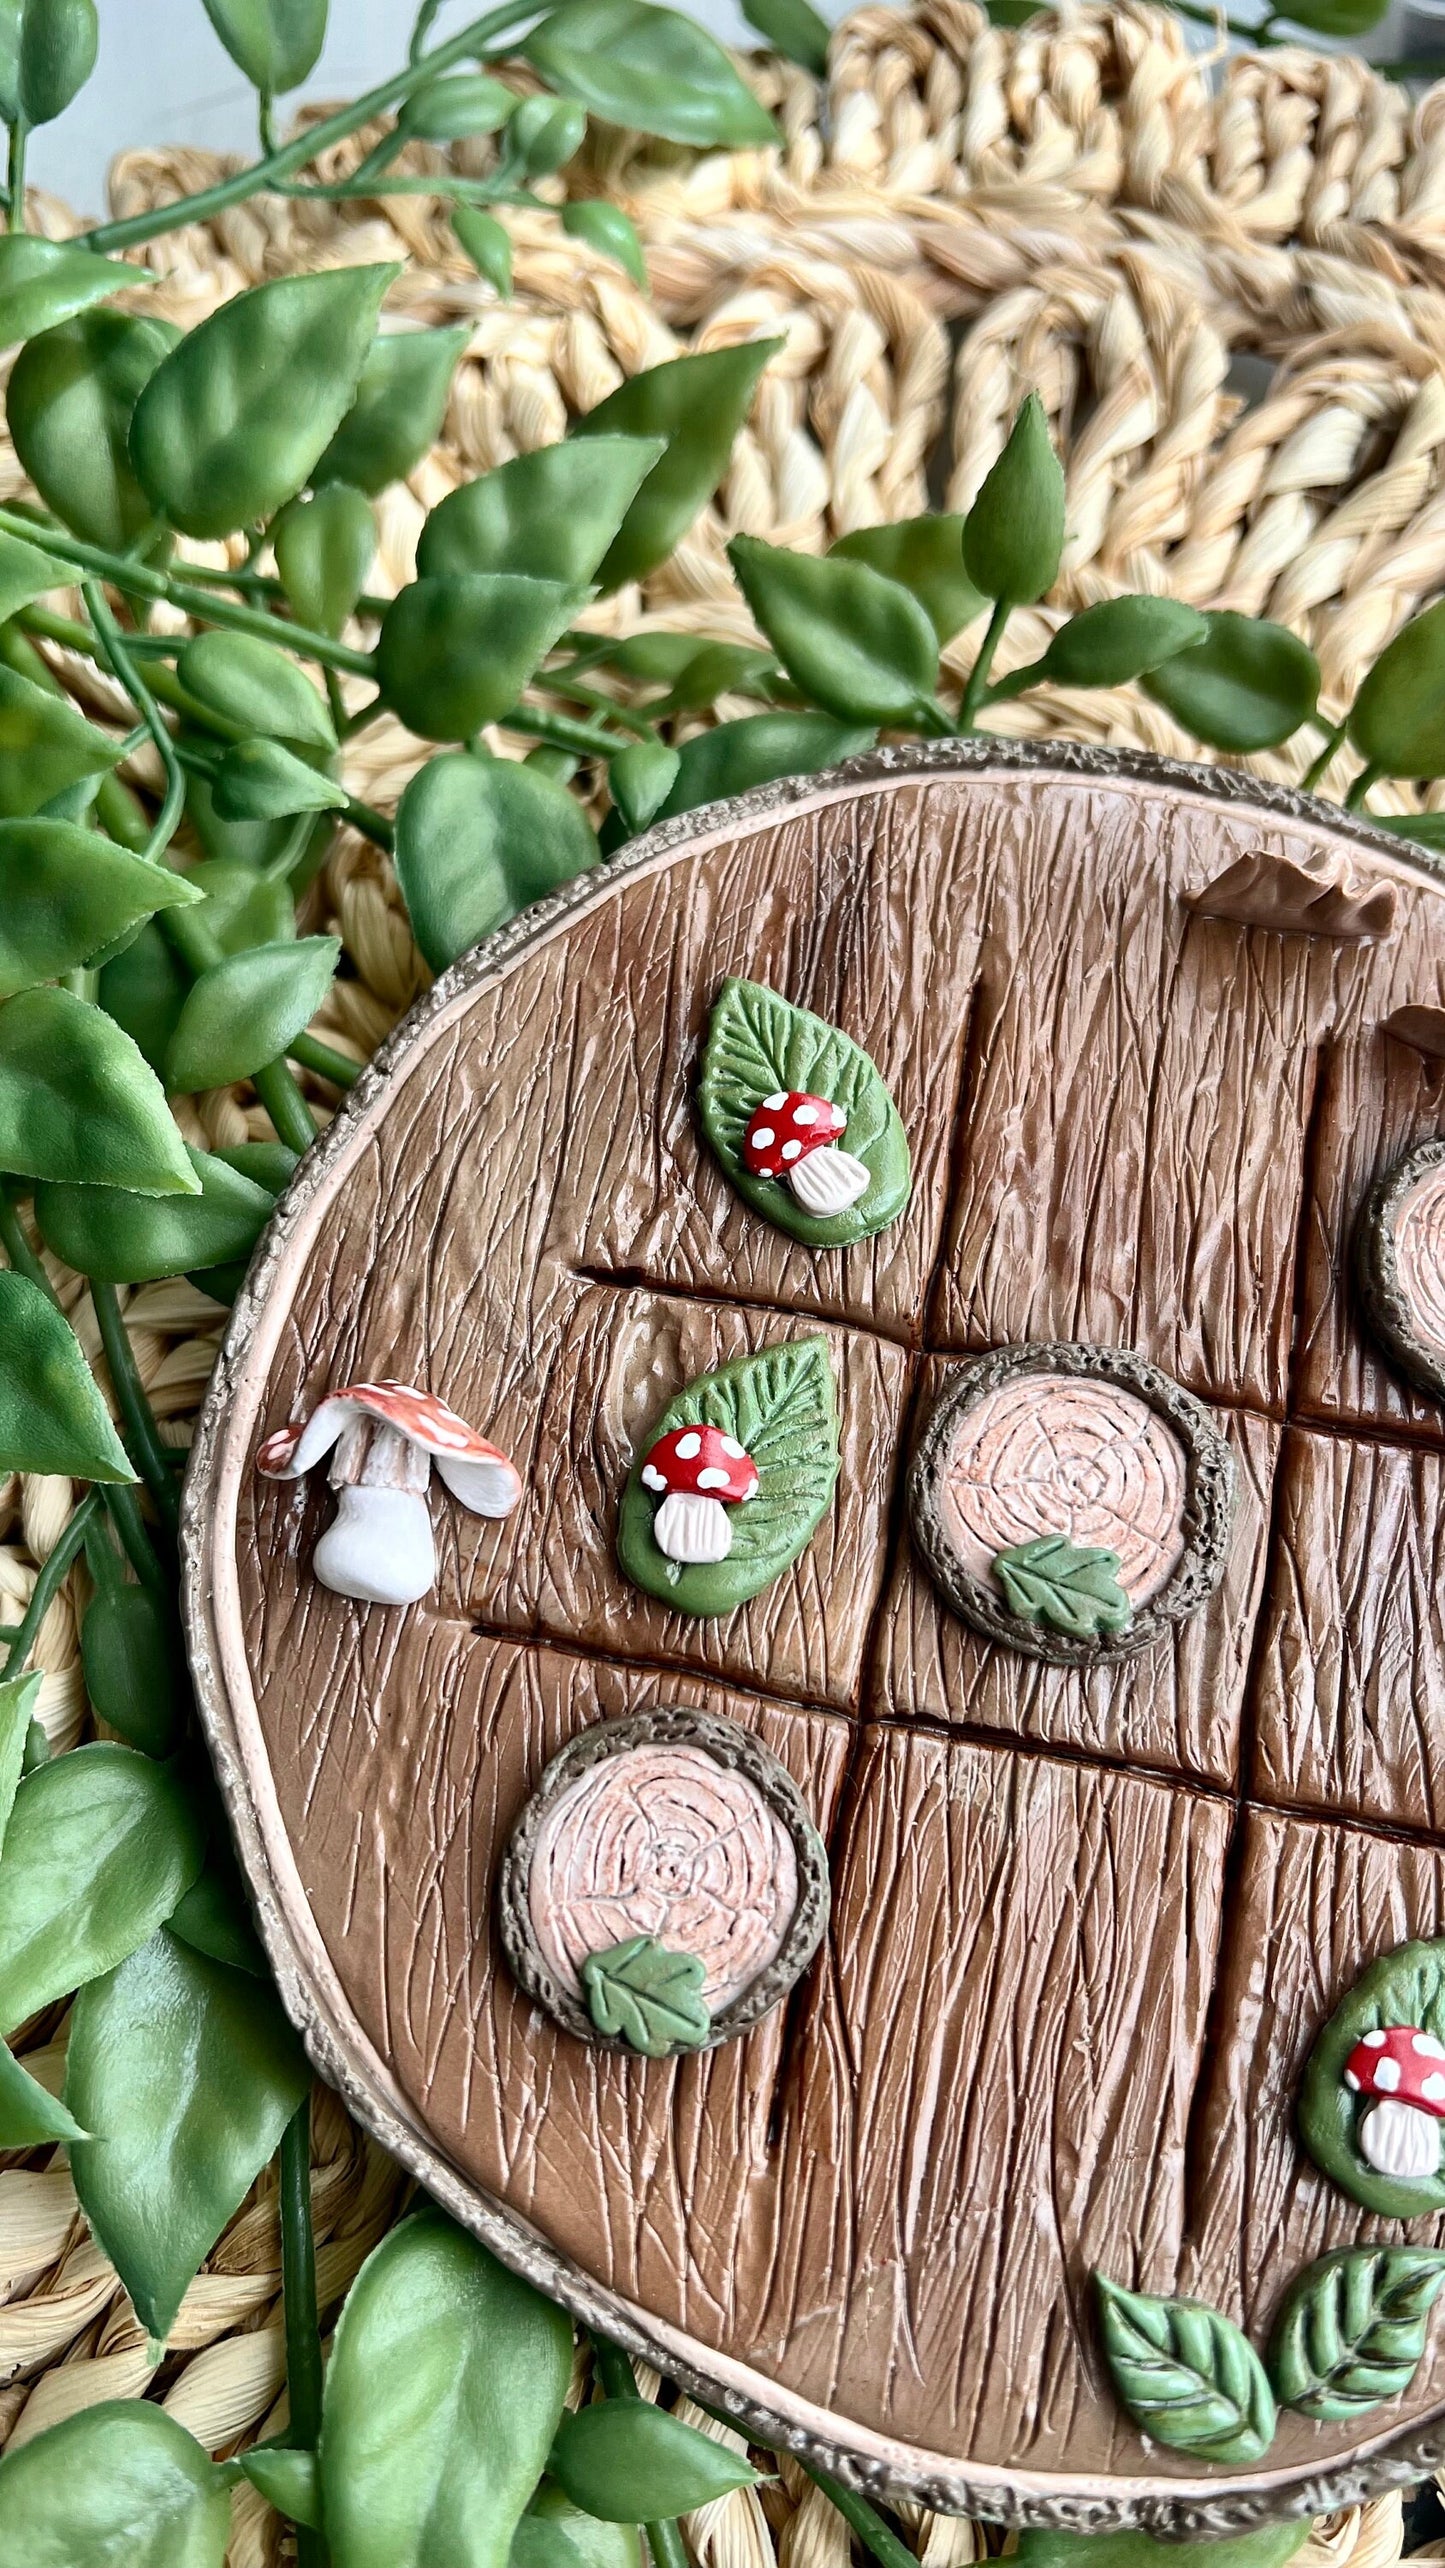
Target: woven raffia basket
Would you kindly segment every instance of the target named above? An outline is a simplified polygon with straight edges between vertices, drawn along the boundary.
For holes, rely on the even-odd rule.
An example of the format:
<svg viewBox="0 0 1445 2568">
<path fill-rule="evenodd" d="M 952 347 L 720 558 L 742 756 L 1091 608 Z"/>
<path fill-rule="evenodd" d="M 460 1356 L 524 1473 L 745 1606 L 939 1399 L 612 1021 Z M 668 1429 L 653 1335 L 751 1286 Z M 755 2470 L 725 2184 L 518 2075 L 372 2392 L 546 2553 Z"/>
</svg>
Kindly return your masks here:
<svg viewBox="0 0 1445 2568">
<path fill-rule="evenodd" d="M 565 185 L 624 203 L 647 243 L 651 299 L 543 214 L 513 219 L 517 293 L 505 307 L 462 261 L 439 203 L 422 196 L 345 206 L 260 200 L 156 244 L 145 306 L 190 325 L 238 289 L 287 270 L 406 256 L 390 307 L 403 321 L 472 324 L 441 445 L 379 504 L 381 589 L 408 578 L 424 513 L 462 479 L 557 437 L 621 379 L 680 351 L 764 335 L 783 337 L 718 498 L 654 579 L 605 603 L 604 620 L 751 638 L 723 548 L 737 530 L 816 550 L 849 528 L 972 500 L 1025 390 L 1041 392 L 1067 465 L 1069 542 L 1052 606 L 1015 617 L 1000 668 L 1036 656 L 1059 609 L 1135 588 L 1278 619 L 1305 635 L 1321 660 L 1326 710 L 1340 711 L 1389 635 L 1445 582 L 1445 85 L 1417 103 L 1355 62 L 1287 50 L 1220 63 L 1189 54 L 1177 21 L 1140 6 L 1060 8 L 1017 33 L 994 28 L 971 0 L 925 0 L 909 13 L 867 8 L 838 28 L 825 82 L 763 58 L 746 68 L 786 135 L 783 152 L 700 156 L 617 133 L 595 136 Z M 60 2151 L 0 2157 L 0 2449 L 99 2399 L 151 2394 L 219 2455 L 284 2421 L 278 2225 L 269 2179 L 238 2214 L 189 2293 L 158 2373 L 125 2296 L 84 2226 Z M 336 928 L 350 958 L 315 1031 L 361 1060 L 426 981 L 384 857 L 344 834 L 313 896 L 309 924 Z M 777 2483 L 719 2500 L 684 2526 L 701 2568 L 847 2567 L 849 2534 L 823 2495 L 784 2458 Z M 329 2096 L 317 2095 L 313 2189 L 323 2316 L 402 2205 L 404 2181 Z M 125 1312 L 142 1378 L 170 1438 L 185 1444 L 225 1316 L 187 1283 L 136 1288 Z M 1000 727 L 1197 754 L 1164 713 L 1134 692 L 1054 692 L 1000 709 Z M 64 1480 L 0 1481 L 0 1620 L 14 1621 L 74 1504 Z M 40 1628 L 41 1717 L 55 1746 L 72 1745 L 88 1722 L 75 1633 L 85 1570 L 75 1568 Z M 1303 2568 L 1385 2568 L 1402 2550 L 1397 2495 L 1320 2526 Z M 112 174 L 114 210 L 125 214 L 211 181 L 215 160 L 181 150 L 128 155 Z M 389 808 L 425 751 L 391 722 L 358 741 L 348 780 L 366 800 Z M 214 1147 L 270 1135 L 264 1113 L 244 1088 L 184 1106 L 188 1139 Z M 236 2496 L 232 2568 L 271 2568 L 287 2551 L 282 2523 L 249 2488 Z M 926 2568 L 960 2568 L 989 2546 L 981 2527 L 911 2511 L 903 2516 Z M 63 2063 L 64 2013 L 52 2011 L 19 2037 L 28 2068 L 55 2086 Z M 89 1353 L 99 1345 L 81 1282 L 46 1260 Z M 87 663 L 65 672 L 101 713 L 129 720 Z M 0 499 L 26 488 L 12 451 L 0 443 Z M 1292 744 L 1256 765 L 1290 779 L 1304 758 Z M 31 219 L 61 236 L 71 217 L 37 199 Z M 320 173 L 342 175 L 373 139 L 363 133 Z M 313 1107 L 324 1120 L 336 1093 L 310 1080 Z M 456 148 L 459 167 L 486 167 L 479 145 Z M 1326 788 L 1341 793 L 1351 770 L 1344 752 Z M 413 145 L 399 167 L 440 165 Z"/>
</svg>

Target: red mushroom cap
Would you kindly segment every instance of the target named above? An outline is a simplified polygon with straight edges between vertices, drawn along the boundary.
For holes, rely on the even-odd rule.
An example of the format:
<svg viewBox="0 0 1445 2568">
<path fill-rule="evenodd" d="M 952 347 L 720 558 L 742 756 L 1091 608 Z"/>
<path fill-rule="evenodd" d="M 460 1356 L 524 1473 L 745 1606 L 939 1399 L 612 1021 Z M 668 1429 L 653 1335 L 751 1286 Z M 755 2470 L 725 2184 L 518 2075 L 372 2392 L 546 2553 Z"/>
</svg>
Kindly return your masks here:
<svg viewBox="0 0 1445 2568">
<path fill-rule="evenodd" d="M 743 1141 L 743 1163 L 750 1174 L 772 1178 L 786 1175 L 788 1169 L 817 1150 L 836 1143 L 846 1129 L 847 1115 L 828 1099 L 806 1092 L 777 1092 L 763 1100 L 749 1119 Z"/>
<path fill-rule="evenodd" d="M 255 1465 L 264 1477 L 300 1478 L 333 1447 L 349 1421 L 361 1414 L 374 1417 L 435 1457 L 441 1475 L 456 1496 L 477 1514 L 506 1514 L 521 1495 L 521 1480 L 511 1460 L 436 1396 L 393 1381 L 351 1384 L 326 1395 L 308 1419 L 275 1432 L 258 1449 Z"/>
<path fill-rule="evenodd" d="M 728 1504 L 752 1499 L 760 1485 L 757 1467 L 738 1440 L 711 1426 L 685 1426 L 672 1430 L 652 1445 L 643 1462 L 640 1475 L 643 1486 L 656 1494 L 688 1493 L 714 1497 Z"/>
<path fill-rule="evenodd" d="M 1351 2053 L 1343 2070 L 1345 2086 L 1370 2097 L 1403 2102 L 1445 2119 L 1445 2044 L 1425 2031 L 1411 2027 L 1390 2027 L 1365 2034 Z"/>
</svg>

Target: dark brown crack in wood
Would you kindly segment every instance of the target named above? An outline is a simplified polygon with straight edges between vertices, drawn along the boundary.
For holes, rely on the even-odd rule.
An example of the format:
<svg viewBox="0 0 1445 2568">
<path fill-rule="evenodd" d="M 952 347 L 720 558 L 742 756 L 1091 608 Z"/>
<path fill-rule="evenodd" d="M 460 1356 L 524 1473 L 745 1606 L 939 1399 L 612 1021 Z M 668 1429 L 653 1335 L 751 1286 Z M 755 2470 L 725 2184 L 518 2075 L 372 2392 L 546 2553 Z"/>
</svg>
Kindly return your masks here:
<svg viewBox="0 0 1445 2568">
<path fill-rule="evenodd" d="M 1375 2231 L 1304 2160 L 1293 2137 L 1293 2082 L 1318 2022 L 1375 1952 L 1445 1922 L 1439 1535 L 1445 1416 L 1365 1341 L 1348 1265 L 1353 1219 L 1380 1166 L 1445 1128 L 1445 1068 L 1384 1033 L 1394 1009 L 1445 1005 L 1445 891 L 1367 828 L 1239 777 L 981 743 L 878 757 L 847 779 L 773 787 L 710 832 L 672 823 L 447 976 L 317 1149 L 238 1308 L 188 1486 L 189 1618 L 206 1719 L 285 1997 L 361 2113 L 458 2215 L 597 2324 L 859 2480 L 1002 2516 L 1210 2532 L 1417 2472 L 1445 2400 L 1442 2347 L 1371 2437 L 1291 2420 L 1263 2468 L 1208 2472 L 1142 2444 L 1107 2391 L 1086 2310 L 1092 2264 L 1153 2292 L 1191 2291 L 1259 2331 L 1305 2256 Z M 783 1759 L 831 1853 L 831 1931 L 789 2004 L 719 2051 L 651 2064 L 574 2040 L 527 2002 L 500 1959 L 492 1904 L 499 1851 L 551 1755 L 590 1724 L 673 1706 L 739 1721 Z M 1192 1619 L 1127 1664 L 1061 1669 L 996 1649 L 948 1613 L 901 1529 L 906 1442 L 951 1362 L 1028 1338 L 1132 1347 L 1207 1403 L 1236 1460 L 1237 1516 L 1220 1586 Z M 831 1511 L 789 1575 L 725 1623 L 691 1626 L 622 1582 L 612 1552 L 617 1495 L 637 1437 L 681 1383 L 746 1348 L 821 1329 L 841 1393 L 844 1464 Z M 697 1045 L 726 974 L 764 980 L 863 1043 L 900 1102 L 918 1179 L 900 1222 L 846 1253 L 812 1255 L 746 1212 L 701 1145 L 691 1104 Z M 419 1608 L 365 1611 L 319 1589 L 308 1568 L 326 1494 L 256 1480 L 255 1445 L 336 1382 L 380 1372 L 433 1389 L 517 1458 L 528 1493 L 511 1523 L 485 1526 L 433 1493 L 439 1587 Z M 1344 865 L 1395 924 L 1377 943 L 1243 931 L 1184 900 L 1260 847 L 1313 879 Z"/>
</svg>

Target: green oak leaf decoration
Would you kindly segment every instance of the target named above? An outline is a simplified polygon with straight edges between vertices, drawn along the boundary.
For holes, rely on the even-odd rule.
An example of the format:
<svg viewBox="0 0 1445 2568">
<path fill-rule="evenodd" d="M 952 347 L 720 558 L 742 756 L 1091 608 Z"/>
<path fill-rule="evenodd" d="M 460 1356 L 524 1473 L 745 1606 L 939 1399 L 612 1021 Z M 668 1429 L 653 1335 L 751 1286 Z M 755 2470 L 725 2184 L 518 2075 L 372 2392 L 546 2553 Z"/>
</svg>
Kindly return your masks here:
<svg viewBox="0 0 1445 2568">
<path fill-rule="evenodd" d="M 1049 1625 L 1074 1639 L 1085 1640 L 1122 1630 L 1132 1617 L 1129 1597 L 1119 1582 L 1119 1556 L 1110 1549 L 1076 1546 L 1062 1534 L 1046 1534 L 996 1553 L 993 1568 L 1009 1609 L 1023 1620 Z"/>
<path fill-rule="evenodd" d="M 637 1935 L 583 1960 L 582 1975 L 589 2012 L 599 2031 L 649 2058 L 663 2058 L 674 2052 L 702 2047 L 708 2040 L 712 2019 L 700 1992 L 705 1970 L 701 1956 L 670 1951 L 649 1935 Z"/>
<path fill-rule="evenodd" d="M 1095 2277 L 1103 2345 L 1118 2398 L 1136 2425 L 1156 2441 L 1212 2462 L 1248 2465 L 1260 2460 L 1272 2441 L 1276 2423 L 1276 2401 L 1263 2365 L 1241 2330 L 1221 2314 L 1196 2301 L 1132 2293 L 1097 2273 Z"/>
<path fill-rule="evenodd" d="M 1316 2422 L 1333 2423 L 1367 2412 L 1406 2392 L 1423 2353 L 1430 2313 L 1445 2280 L 1445 2251 L 1403 2245 L 1339 2249 L 1317 2259 L 1294 2280 L 1281 2305 L 1269 2347 L 1268 2367 L 1279 2402 Z"/>
<path fill-rule="evenodd" d="M 698 1111 L 704 1132 L 730 1183 L 752 1208 L 807 1246 L 818 1248 L 844 1247 L 886 1228 L 906 1206 L 912 1184 L 908 1140 L 884 1080 L 868 1055 L 841 1030 L 755 982 L 730 977 L 724 983 L 712 1013 L 697 1088 Z M 827 1098 L 848 1118 L 841 1145 L 870 1170 L 871 1183 L 855 1204 L 822 1218 L 806 1212 L 781 1179 L 753 1175 L 743 1163 L 743 1141 L 749 1119 L 765 1099 L 797 1090 Z"/>
<path fill-rule="evenodd" d="M 1445 2041 L 1445 1940 L 1408 1942 L 1370 1963 L 1318 2035 L 1306 2065 L 1299 2093 L 1298 2117 L 1304 2143 L 1320 2170 L 1361 2205 L 1390 2218 L 1411 2219 L 1445 2209 L 1445 2167 L 1433 2175 L 1405 2178 L 1383 2174 L 1369 2165 L 1356 2146 L 1361 2100 L 1344 2085 L 1344 2067 L 1357 2043 L 1370 2032 L 1394 2026 L 1412 2026 Z"/>
<path fill-rule="evenodd" d="M 638 1445 L 620 1508 L 617 1545 L 620 1567 L 636 1585 L 687 1615 L 712 1616 L 728 1613 L 774 1581 L 804 1549 L 831 1502 L 839 1466 L 837 1407 L 827 1341 L 815 1335 L 766 1348 L 697 1378 L 670 1402 Z M 683 1566 L 663 1553 L 653 1535 L 658 1500 L 641 1484 L 641 1463 L 656 1441 L 678 1427 L 713 1425 L 745 1447 L 760 1473 L 757 1495 L 733 1508 L 733 1547 L 722 1561 Z"/>
</svg>

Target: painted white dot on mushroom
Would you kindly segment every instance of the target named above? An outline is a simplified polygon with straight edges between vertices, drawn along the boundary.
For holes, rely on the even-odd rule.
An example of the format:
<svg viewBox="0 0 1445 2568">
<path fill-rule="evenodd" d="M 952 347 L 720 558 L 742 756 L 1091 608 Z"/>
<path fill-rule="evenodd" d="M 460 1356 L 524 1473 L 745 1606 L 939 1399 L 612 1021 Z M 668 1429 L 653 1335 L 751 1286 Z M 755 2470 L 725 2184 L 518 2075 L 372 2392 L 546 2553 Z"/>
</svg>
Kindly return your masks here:
<svg viewBox="0 0 1445 2568">
<path fill-rule="evenodd" d="M 1376 2071 L 1375 2082 L 1378 2091 L 1391 2093 L 1399 2089 L 1401 2074 L 1399 2063 L 1392 2059 L 1382 2059 Z"/>
<path fill-rule="evenodd" d="M 817 1122 L 819 1110 L 813 1103 L 806 1101 L 793 1108 L 791 1119 L 795 1127 L 808 1128 Z"/>
<path fill-rule="evenodd" d="M 755 1126 L 750 1136 L 753 1146 L 758 1149 L 770 1148 L 776 1137 L 774 1129 L 768 1126 Z"/>
<path fill-rule="evenodd" d="M 762 1100 L 763 1106 L 770 1111 L 776 1111 L 782 1108 L 787 1102 L 787 1092 L 772 1092 Z"/>
<path fill-rule="evenodd" d="M 789 1140 L 782 1145 L 781 1155 L 784 1160 L 790 1162 L 798 1160 L 802 1155 L 802 1144 L 795 1140 Z"/>
</svg>

